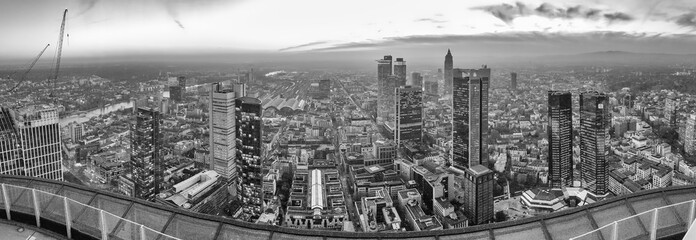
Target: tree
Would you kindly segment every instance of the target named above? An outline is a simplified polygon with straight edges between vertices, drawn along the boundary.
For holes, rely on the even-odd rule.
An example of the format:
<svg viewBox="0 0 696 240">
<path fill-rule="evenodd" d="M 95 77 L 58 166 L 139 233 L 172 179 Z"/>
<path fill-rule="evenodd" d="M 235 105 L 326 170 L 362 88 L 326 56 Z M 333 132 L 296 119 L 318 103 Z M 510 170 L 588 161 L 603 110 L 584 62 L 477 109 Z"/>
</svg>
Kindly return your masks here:
<svg viewBox="0 0 696 240">
<path fill-rule="evenodd" d="M 501 222 L 506 221 L 508 217 L 506 213 L 503 211 L 497 211 L 495 214 L 495 222 Z"/>
</svg>

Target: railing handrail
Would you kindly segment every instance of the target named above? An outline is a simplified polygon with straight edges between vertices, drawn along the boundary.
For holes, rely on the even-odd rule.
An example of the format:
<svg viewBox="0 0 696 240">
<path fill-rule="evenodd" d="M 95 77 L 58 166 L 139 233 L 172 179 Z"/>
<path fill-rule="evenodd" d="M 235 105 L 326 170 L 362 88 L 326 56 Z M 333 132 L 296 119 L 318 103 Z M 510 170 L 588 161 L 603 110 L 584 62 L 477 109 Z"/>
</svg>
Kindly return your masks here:
<svg viewBox="0 0 696 240">
<path fill-rule="evenodd" d="M 1 183 L 2 188 L 0 189 L 4 197 L 8 196 L 6 191 L 7 187 L 19 189 L 24 189 L 23 193 L 26 193 L 26 191 L 37 192 L 50 196 L 53 198 L 57 197 L 62 198 L 73 203 L 98 211 L 100 215 L 100 219 L 103 219 L 103 214 L 108 214 L 116 218 L 117 218 L 119 224 L 130 223 L 135 225 L 140 229 L 146 229 L 151 231 L 161 236 L 168 237 L 169 239 L 173 239 L 182 240 L 177 238 L 150 228 L 144 225 L 118 216 L 102 209 L 91 206 L 74 200 L 57 194 L 51 193 L 38 189 L 25 187 L 21 186 L 17 186 L 12 184 Z M 102 235 L 106 234 L 110 234 L 112 232 L 106 232 L 103 225 L 100 230 L 102 231 Z M 69 208 L 63 209 L 66 213 L 66 217 L 69 216 L 68 211 L 70 211 Z M 84 214 L 85 210 L 81 210 L 80 215 Z M 75 216 L 74 219 L 76 220 L 81 216 Z M 37 218 L 37 227 L 39 224 L 39 218 Z M 115 228 L 119 225 L 112 227 Z M 34 198 L 33 201 L 37 201 Z M 121 223 L 122 220 L 124 223 Z M 8 214 L 8 218 L 10 217 Z M 33 210 L 37 211 L 36 209 Z"/>
<path fill-rule="evenodd" d="M 694 213 L 694 206 L 696 206 L 696 199 L 692 199 L 694 200 L 690 200 L 682 202 L 659 207 L 648 210 L 617 220 L 598 228 L 575 237 L 569 239 L 574 240 L 579 239 L 588 235 L 598 232 L 606 227 L 614 226 L 613 240 L 617 240 L 616 237 L 616 230 L 617 232 L 616 226 L 620 223 L 626 220 L 631 219 L 644 214 L 652 212 L 656 215 L 659 210 L 684 204 L 691 203 L 690 215 Z M 687 228 L 693 220 L 694 219 L 688 219 L 687 224 Z M 694 218 L 691 215 L 690 218 Z M 652 231 L 657 229 L 651 229 Z"/>
</svg>

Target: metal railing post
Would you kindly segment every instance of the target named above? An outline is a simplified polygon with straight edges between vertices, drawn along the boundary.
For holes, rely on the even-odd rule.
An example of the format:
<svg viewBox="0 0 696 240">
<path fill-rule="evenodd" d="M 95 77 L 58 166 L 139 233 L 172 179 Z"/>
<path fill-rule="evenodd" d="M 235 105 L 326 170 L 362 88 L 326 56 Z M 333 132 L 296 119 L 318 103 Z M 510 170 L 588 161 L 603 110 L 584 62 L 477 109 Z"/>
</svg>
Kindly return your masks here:
<svg viewBox="0 0 696 240">
<path fill-rule="evenodd" d="M 104 240 L 108 240 L 108 233 L 104 216 L 104 212 L 103 210 L 99 210 L 99 218 L 101 231 L 102 239 Z"/>
<path fill-rule="evenodd" d="M 71 214 L 69 206 L 67 197 L 63 197 L 64 204 L 65 222 L 66 230 L 66 234 L 69 240 L 71 237 L 71 227 L 72 223 L 71 218 Z"/>
<path fill-rule="evenodd" d="M 34 189 L 32 189 L 32 196 L 33 200 L 34 212 L 36 220 L 36 226 L 40 228 L 40 207 L 36 192 L 36 190 Z"/>
<path fill-rule="evenodd" d="M 653 210 L 652 221 L 650 232 L 650 238 L 651 240 L 655 240 L 656 238 L 657 225 L 658 217 L 658 210 L 657 208 Z"/>
<path fill-rule="evenodd" d="M 5 207 L 6 215 L 8 220 L 11 220 L 11 216 L 10 212 L 11 212 L 10 206 L 10 202 L 6 187 L 6 186 L 4 183 L 0 185 L 0 186 L 2 190 L 4 203 Z"/>
<path fill-rule="evenodd" d="M 615 222 L 614 220 L 613 225 L 612 240 L 618 240 L 618 224 L 616 220 Z"/>
<path fill-rule="evenodd" d="M 140 238 L 141 240 L 145 240 L 147 239 L 144 226 L 142 225 L 140 225 Z"/>
<path fill-rule="evenodd" d="M 690 202 L 690 206 L 689 217 L 687 221 L 687 225 L 686 227 L 687 231 L 688 231 L 690 227 L 693 222 L 694 218 L 694 213 L 696 210 L 696 200 L 691 200 Z"/>
</svg>

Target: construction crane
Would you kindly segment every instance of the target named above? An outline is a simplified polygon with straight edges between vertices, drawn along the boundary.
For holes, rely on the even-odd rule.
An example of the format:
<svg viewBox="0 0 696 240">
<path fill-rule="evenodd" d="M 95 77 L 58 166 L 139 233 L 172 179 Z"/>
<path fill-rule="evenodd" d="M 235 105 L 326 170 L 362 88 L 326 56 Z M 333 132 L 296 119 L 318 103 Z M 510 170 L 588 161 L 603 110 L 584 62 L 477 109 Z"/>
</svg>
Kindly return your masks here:
<svg viewBox="0 0 696 240">
<path fill-rule="evenodd" d="M 19 79 L 18 83 L 12 88 L 7 92 L 11 92 L 10 93 L 17 89 L 26 79 L 29 73 L 40 58 L 48 47 L 51 45 L 49 44 L 47 44 L 41 51 L 31 62 L 29 66 L 22 74 Z"/>
<path fill-rule="evenodd" d="M 62 21 L 60 29 L 57 52 L 56 57 L 56 63 L 55 68 L 52 75 L 48 79 L 53 81 L 53 87 L 51 92 L 49 96 L 52 98 L 55 97 L 55 93 L 54 93 L 59 70 L 60 66 L 62 51 L 63 40 L 64 36 L 64 32 L 66 20 L 66 16 L 69 9 L 65 9 L 63 15 Z"/>
</svg>

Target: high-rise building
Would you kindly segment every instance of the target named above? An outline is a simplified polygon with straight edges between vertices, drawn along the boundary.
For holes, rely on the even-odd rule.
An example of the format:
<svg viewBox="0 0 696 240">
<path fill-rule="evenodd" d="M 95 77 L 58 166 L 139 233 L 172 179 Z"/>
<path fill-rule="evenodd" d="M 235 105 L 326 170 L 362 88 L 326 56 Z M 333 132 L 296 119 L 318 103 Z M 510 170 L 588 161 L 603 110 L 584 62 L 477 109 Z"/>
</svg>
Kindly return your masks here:
<svg viewBox="0 0 696 240">
<path fill-rule="evenodd" d="M 667 120 L 669 126 L 672 127 L 676 127 L 677 123 L 677 111 L 678 103 L 675 99 L 674 96 L 668 96 L 665 100 L 664 115 Z"/>
<path fill-rule="evenodd" d="M 483 224 L 491 222 L 494 218 L 493 198 L 494 184 L 495 181 L 493 171 L 482 165 L 476 165 L 469 168 L 465 169 L 463 175 L 464 202 L 463 206 L 465 214 L 469 217 L 470 225 L 474 225 Z"/>
<path fill-rule="evenodd" d="M 388 120 L 389 116 L 390 109 L 392 109 L 393 103 L 393 97 L 391 98 L 389 97 L 394 95 L 393 94 L 394 89 L 396 84 L 390 76 L 392 75 L 392 56 L 386 55 L 383 59 L 377 60 L 378 64 L 378 73 L 377 77 L 378 85 L 378 92 L 379 94 L 378 99 L 377 120 L 378 124 L 384 124 L 384 122 Z"/>
<path fill-rule="evenodd" d="M 549 123 L 547 131 L 549 144 L 548 151 L 549 179 L 550 187 L 555 188 L 560 188 L 566 186 L 572 186 L 573 178 L 573 151 L 572 120 L 572 96 L 570 92 L 548 91 L 548 113 Z"/>
<path fill-rule="evenodd" d="M 262 187 L 263 178 L 262 171 L 262 161 L 261 157 L 262 151 L 262 108 L 261 101 L 255 98 L 247 97 L 244 97 L 235 99 L 236 125 L 236 156 L 238 177 L 237 194 L 242 203 L 242 212 L 249 220 L 254 221 L 260 216 L 262 209 L 263 202 Z"/>
<path fill-rule="evenodd" d="M 453 69 L 454 78 L 452 87 L 453 91 L 452 103 L 453 109 L 453 129 L 452 133 L 453 144 L 452 148 L 453 154 L 452 165 L 457 168 L 464 169 L 479 164 L 484 164 L 488 158 L 485 143 L 488 133 L 488 93 L 489 87 L 490 69 L 485 66 L 480 69 Z"/>
<path fill-rule="evenodd" d="M 511 75 L 511 89 L 516 90 L 517 88 L 517 74 L 516 72 L 512 72 Z"/>
<path fill-rule="evenodd" d="M 231 89 L 223 89 L 221 83 L 214 83 L 211 85 L 210 96 L 211 101 L 209 111 L 210 115 L 209 122 L 210 135 L 209 142 L 210 153 L 212 164 L 211 169 L 217 172 L 223 178 L 228 181 L 233 181 L 237 176 L 237 172 L 235 158 L 236 154 L 235 116 L 235 105 L 236 93 Z"/>
<path fill-rule="evenodd" d="M 610 149 L 609 138 L 610 118 L 609 113 L 608 98 L 605 94 L 596 92 L 585 92 L 580 94 L 580 154 L 582 170 L 581 173 L 583 187 L 587 189 L 595 195 L 604 195 L 607 193 L 608 177 L 606 157 Z"/>
<path fill-rule="evenodd" d="M 154 201 L 156 196 L 161 189 L 163 182 L 162 158 L 161 154 L 162 148 L 162 135 L 160 131 L 161 117 L 160 113 L 155 110 L 147 108 L 139 108 L 135 116 L 135 123 L 132 127 L 131 132 L 131 159 L 129 168 L 131 177 L 130 180 L 133 184 L 133 190 L 132 194 L 134 197 L 150 201 Z"/>
<path fill-rule="evenodd" d="M 414 86 L 414 87 L 423 89 L 424 85 L 423 81 L 423 77 L 420 73 L 416 72 L 413 72 L 411 75 L 411 82 L 406 84 L 409 85 Z"/>
<path fill-rule="evenodd" d="M 57 107 L 43 105 L 37 105 L 28 107 L 14 108 L 0 108 L 0 174 L 9 174 L 43 178 L 63 181 L 62 163 L 61 140 L 59 124 L 59 116 Z"/>
<path fill-rule="evenodd" d="M 397 145 L 400 148 L 404 142 L 409 141 L 420 143 L 422 140 L 423 118 L 423 93 L 421 89 L 411 86 L 403 86 L 395 89 L 396 101 L 396 110 L 394 138 Z"/>
<path fill-rule="evenodd" d="M 448 49 L 448 51 L 445 57 L 444 66 L 444 78 L 440 85 L 438 83 L 438 88 L 440 95 L 450 94 L 453 93 L 452 85 L 453 81 L 453 57 L 450 51 L 450 49 Z"/>
<path fill-rule="evenodd" d="M 160 107 L 160 112 L 164 115 L 168 114 L 169 110 L 169 98 L 164 98 L 161 100 Z"/>
<path fill-rule="evenodd" d="M 182 102 L 185 91 L 186 85 L 186 78 L 183 76 L 179 76 L 176 81 L 176 85 L 171 86 L 169 87 L 170 97 L 171 100 L 177 102 Z"/>
<path fill-rule="evenodd" d="M 84 125 L 79 123 L 70 123 L 68 126 L 68 133 L 73 143 L 77 143 L 81 140 L 83 139 L 84 133 Z"/>
<path fill-rule="evenodd" d="M 247 85 L 248 84 L 239 82 L 234 84 L 234 88 L 235 98 L 237 98 L 246 97 L 247 95 Z"/>
<path fill-rule="evenodd" d="M 404 86 L 406 85 L 406 81 L 407 69 L 406 62 L 402 59 L 404 58 L 396 58 L 396 60 L 394 64 L 394 75 L 398 78 L 397 80 L 396 87 Z"/>
<path fill-rule="evenodd" d="M 696 114 L 691 114 L 687 119 L 685 127 L 684 138 L 684 149 L 686 153 L 691 154 L 696 154 Z"/>
</svg>

